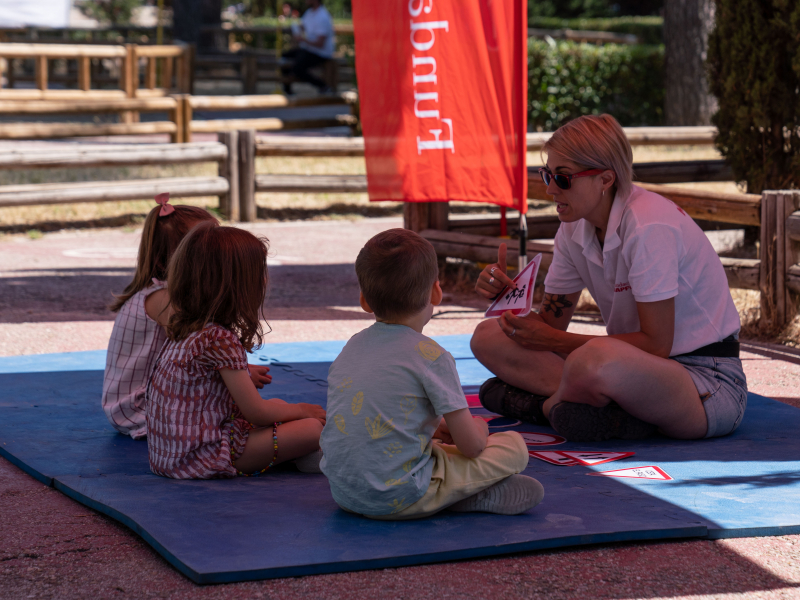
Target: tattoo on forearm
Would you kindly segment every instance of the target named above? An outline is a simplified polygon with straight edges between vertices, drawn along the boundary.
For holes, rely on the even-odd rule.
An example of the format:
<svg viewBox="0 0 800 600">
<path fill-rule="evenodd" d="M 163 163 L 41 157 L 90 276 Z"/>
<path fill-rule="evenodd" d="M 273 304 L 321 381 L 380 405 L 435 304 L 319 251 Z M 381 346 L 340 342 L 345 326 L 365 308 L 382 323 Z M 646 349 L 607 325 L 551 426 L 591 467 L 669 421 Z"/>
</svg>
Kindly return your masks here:
<svg viewBox="0 0 800 600">
<path fill-rule="evenodd" d="M 567 299 L 567 296 L 563 294 L 559 295 L 545 294 L 542 306 L 546 312 L 552 312 L 555 317 L 558 318 L 562 317 L 564 313 L 562 309 L 572 307 L 573 303 Z"/>
</svg>

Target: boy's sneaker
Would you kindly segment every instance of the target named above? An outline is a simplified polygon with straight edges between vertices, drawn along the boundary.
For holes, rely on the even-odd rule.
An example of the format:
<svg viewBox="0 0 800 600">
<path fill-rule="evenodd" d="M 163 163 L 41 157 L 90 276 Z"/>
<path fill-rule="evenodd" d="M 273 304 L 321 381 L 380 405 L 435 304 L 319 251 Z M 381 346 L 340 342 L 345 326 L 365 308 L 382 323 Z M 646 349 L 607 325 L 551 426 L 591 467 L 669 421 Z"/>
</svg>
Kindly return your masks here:
<svg viewBox="0 0 800 600">
<path fill-rule="evenodd" d="M 627 413 L 617 404 L 613 402 L 602 408 L 593 407 L 589 405 L 569 402 L 559 402 L 550 411 L 550 423 L 555 431 L 570 441 L 579 442 L 598 442 L 610 439 L 637 440 L 649 437 L 656 433 L 657 426 L 643 421 Z"/>
<path fill-rule="evenodd" d="M 511 385 L 495 377 L 483 382 L 479 392 L 479 398 L 483 406 L 490 411 L 511 418 L 528 422 L 533 424 L 547 426 L 549 423 L 543 412 L 542 407 L 548 397 L 531 393 Z"/>
<path fill-rule="evenodd" d="M 527 476 L 516 474 L 509 477 L 474 495 L 460 501 L 448 507 L 448 510 L 455 512 L 483 512 L 506 515 L 514 515 L 522 513 L 536 506 L 542 501 L 544 494 L 544 487 L 535 479 Z"/>
<path fill-rule="evenodd" d="M 323 454 L 321 449 L 319 449 L 309 454 L 294 460 L 294 464 L 297 466 L 298 470 L 304 473 L 308 473 L 321 474 L 320 463 Z"/>
</svg>

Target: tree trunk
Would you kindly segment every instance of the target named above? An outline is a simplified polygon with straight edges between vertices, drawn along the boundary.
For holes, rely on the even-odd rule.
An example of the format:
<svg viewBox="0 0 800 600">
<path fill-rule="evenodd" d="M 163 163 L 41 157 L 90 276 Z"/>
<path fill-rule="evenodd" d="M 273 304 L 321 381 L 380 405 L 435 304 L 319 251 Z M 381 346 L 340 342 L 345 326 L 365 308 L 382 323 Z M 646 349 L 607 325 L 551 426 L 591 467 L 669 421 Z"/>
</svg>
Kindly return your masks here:
<svg viewBox="0 0 800 600">
<path fill-rule="evenodd" d="M 710 118 L 717 108 L 716 99 L 709 93 L 706 75 L 706 62 L 709 32 L 713 29 L 715 8 L 713 0 L 665 0 L 664 17 L 665 63 L 665 125 L 676 126 L 710 125 Z"/>
</svg>

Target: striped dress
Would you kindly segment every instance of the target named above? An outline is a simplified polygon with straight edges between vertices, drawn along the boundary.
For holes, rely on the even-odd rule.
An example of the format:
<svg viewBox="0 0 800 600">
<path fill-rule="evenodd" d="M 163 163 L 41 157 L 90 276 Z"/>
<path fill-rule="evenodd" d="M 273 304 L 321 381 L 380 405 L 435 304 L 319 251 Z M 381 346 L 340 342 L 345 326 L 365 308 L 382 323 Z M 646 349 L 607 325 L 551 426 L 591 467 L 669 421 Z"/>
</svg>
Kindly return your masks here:
<svg viewBox="0 0 800 600">
<path fill-rule="evenodd" d="M 109 342 L 103 383 L 102 406 L 109 421 L 118 431 L 135 439 L 145 438 L 147 434 L 145 408 L 145 390 L 152 367 L 158 354 L 167 338 L 163 328 L 145 313 L 145 300 L 149 295 L 164 288 L 166 283 L 153 279 L 153 284 L 130 297 L 121 308 L 116 317 Z"/>
<path fill-rule="evenodd" d="M 148 450 L 151 469 L 155 474 L 178 479 L 205 479 L 223 477 L 235 477 L 237 473 L 232 463 L 243 451 L 251 425 L 244 419 L 235 404 L 220 374 L 219 369 L 247 370 L 247 354 L 234 333 L 216 324 L 211 324 L 178 342 L 167 341 L 154 368 L 147 391 Z"/>
</svg>

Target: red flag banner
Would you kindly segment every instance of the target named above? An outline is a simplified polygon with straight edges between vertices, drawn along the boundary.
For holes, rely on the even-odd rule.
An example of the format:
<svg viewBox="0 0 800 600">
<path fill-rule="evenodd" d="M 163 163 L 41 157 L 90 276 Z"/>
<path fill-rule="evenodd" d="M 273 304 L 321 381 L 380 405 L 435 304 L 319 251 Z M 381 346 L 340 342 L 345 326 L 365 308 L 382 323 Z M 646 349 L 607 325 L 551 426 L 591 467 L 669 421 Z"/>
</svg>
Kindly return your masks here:
<svg viewBox="0 0 800 600">
<path fill-rule="evenodd" d="M 526 210 L 527 176 L 525 163 L 527 118 L 527 0 L 352 0 L 352 7 L 356 48 L 356 64 L 370 201 L 390 200 L 414 202 L 447 201 L 485 202 Z"/>
</svg>

